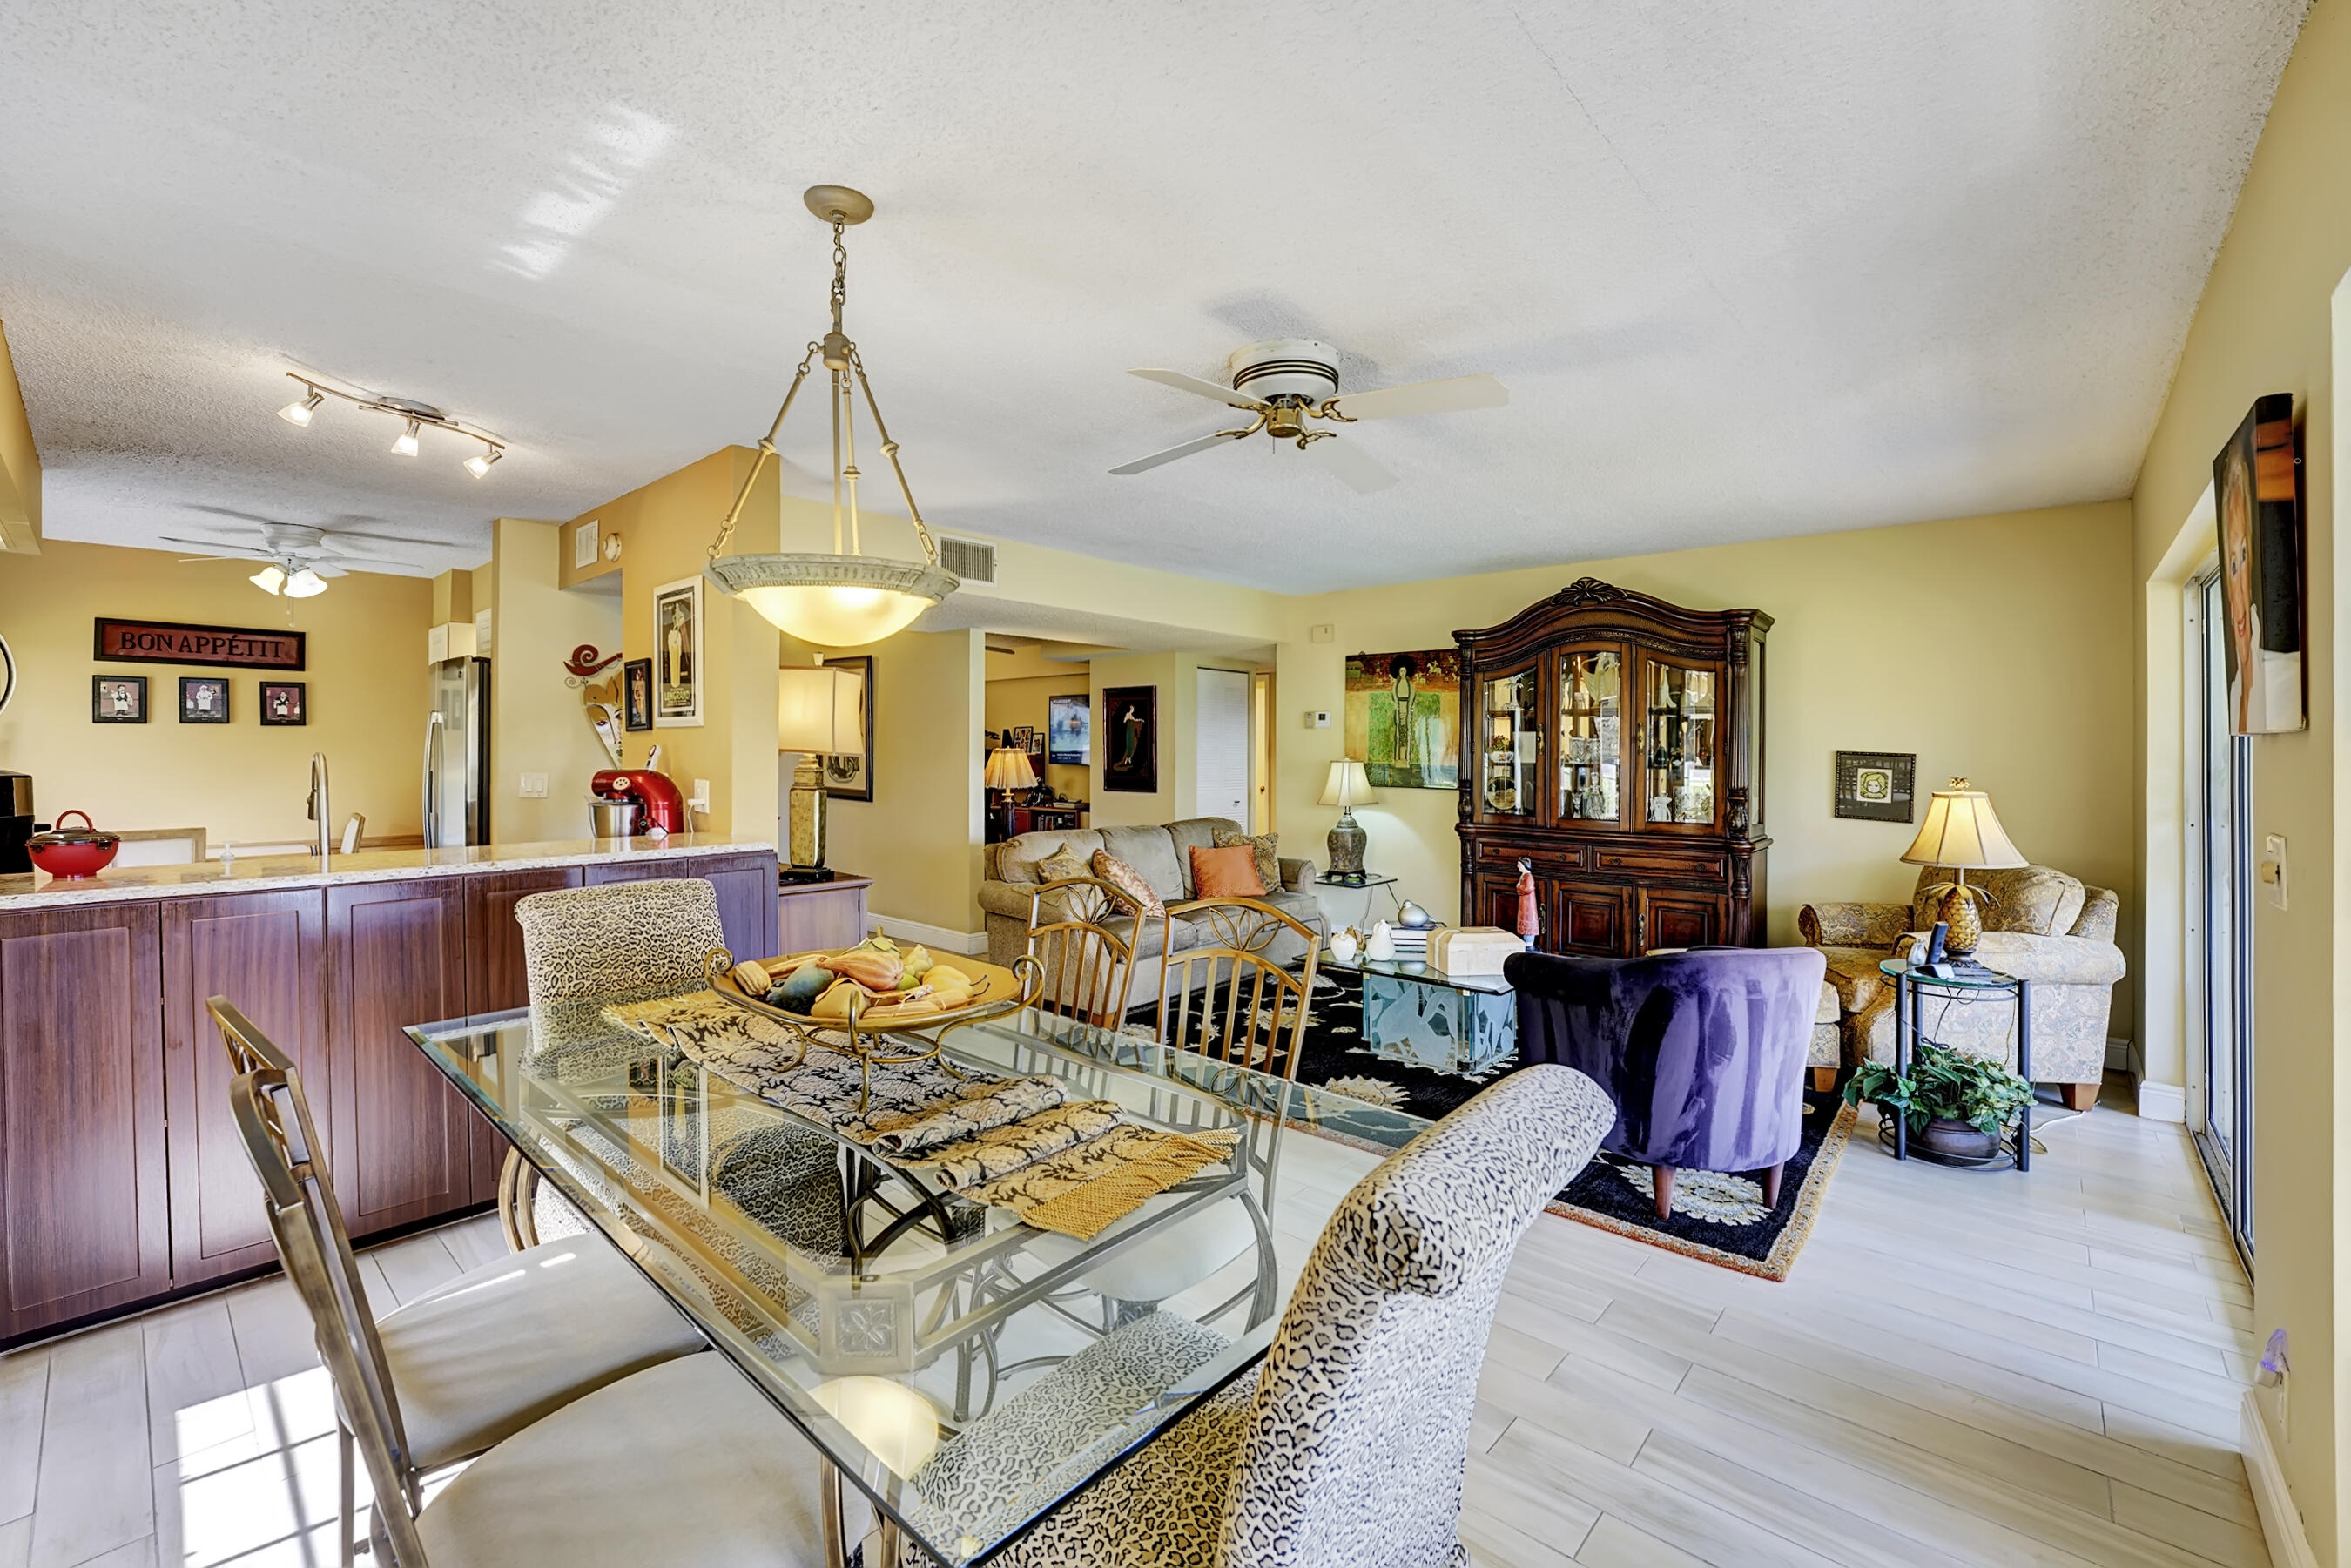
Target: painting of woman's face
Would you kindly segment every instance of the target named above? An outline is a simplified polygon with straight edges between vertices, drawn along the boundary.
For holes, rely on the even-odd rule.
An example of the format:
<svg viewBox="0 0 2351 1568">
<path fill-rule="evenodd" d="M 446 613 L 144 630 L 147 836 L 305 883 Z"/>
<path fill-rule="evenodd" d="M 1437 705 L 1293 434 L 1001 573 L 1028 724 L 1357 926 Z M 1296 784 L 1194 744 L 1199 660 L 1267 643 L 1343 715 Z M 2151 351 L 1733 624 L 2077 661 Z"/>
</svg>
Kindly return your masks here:
<svg viewBox="0 0 2351 1568">
<path fill-rule="evenodd" d="M 2299 460 L 2290 395 L 2263 396 L 2215 456 L 2212 473 L 2218 541 L 2218 582 L 2225 615 L 2225 651 L 2232 731 L 2253 736 L 2298 729 L 2306 724 L 2306 674 L 2303 619 L 2303 532 L 2300 513 Z"/>
</svg>

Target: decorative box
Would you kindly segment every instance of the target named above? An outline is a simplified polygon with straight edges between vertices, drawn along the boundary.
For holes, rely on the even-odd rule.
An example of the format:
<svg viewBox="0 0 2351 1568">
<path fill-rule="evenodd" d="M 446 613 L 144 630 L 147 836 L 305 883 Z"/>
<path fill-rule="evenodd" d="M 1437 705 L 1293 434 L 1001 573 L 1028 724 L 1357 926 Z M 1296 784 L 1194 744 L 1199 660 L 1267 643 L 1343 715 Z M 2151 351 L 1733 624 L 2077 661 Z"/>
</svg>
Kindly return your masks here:
<svg viewBox="0 0 2351 1568">
<path fill-rule="evenodd" d="M 1526 944 L 1514 934 L 1494 926 L 1463 926 L 1439 932 L 1430 942 L 1428 961 L 1435 967 L 1451 975 L 1500 975 L 1506 957 L 1526 950 Z"/>
</svg>

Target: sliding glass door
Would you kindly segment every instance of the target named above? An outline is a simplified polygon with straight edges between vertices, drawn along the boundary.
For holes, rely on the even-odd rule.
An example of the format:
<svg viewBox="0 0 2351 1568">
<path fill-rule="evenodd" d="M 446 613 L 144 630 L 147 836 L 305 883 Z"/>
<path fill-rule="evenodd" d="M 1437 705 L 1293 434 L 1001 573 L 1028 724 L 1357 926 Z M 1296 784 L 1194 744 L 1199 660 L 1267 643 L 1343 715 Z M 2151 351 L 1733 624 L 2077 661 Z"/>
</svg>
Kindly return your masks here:
<svg viewBox="0 0 2351 1568">
<path fill-rule="evenodd" d="M 2247 737 L 2231 734 L 2225 657 L 2226 622 L 2217 569 L 2195 580 L 2189 591 L 2189 644 L 2191 666 L 2189 811 L 2189 1049 L 2194 1060 L 2190 1115 L 2197 1145 L 2248 1268 L 2253 1257 L 2253 1196 L 2252 1181 L 2252 1073 L 2251 749 Z"/>
</svg>

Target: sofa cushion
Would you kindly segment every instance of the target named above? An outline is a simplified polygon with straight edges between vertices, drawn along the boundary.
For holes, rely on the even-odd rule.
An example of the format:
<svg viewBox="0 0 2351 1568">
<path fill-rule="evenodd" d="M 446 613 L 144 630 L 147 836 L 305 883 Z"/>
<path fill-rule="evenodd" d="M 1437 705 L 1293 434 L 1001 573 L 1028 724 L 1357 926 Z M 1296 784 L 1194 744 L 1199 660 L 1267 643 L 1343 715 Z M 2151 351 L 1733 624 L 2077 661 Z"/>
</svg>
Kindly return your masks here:
<svg viewBox="0 0 2351 1568">
<path fill-rule="evenodd" d="M 1970 873 L 1969 884 L 1983 888 L 1991 897 L 1979 904 L 1983 929 L 2047 936 L 2070 934 L 2086 899 L 2083 883 L 2068 874 L 2046 866 L 2030 865 L 2022 868 Z M 1928 891 L 1930 887 L 1953 881 L 1955 873 L 1947 867 L 1928 867 L 1922 870 L 1913 900 L 1913 917 L 1917 930 L 1932 929 L 1942 898 Z"/>
<path fill-rule="evenodd" d="M 1162 825 L 1107 827 L 1099 831 L 1102 849 L 1136 870 L 1164 902 L 1178 902 L 1190 896 L 1184 857 L 1175 845 L 1168 828 Z"/>
<path fill-rule="evenodd" d="M 1192 883 L 1197 898 L 1260 898 L 1270 890 L 1258 873 L 1255 850 L 1246 843 L 1217 848 L 1191 847 L 1188 852 Z"/>
<path fill-rule="evenodd" d="M 1181 874 L 1186 878 L 1184 892 L 1186 897 L 1199 896 L 1189 880 L 1189 859 L 1187 852 L 1192 848 L 1215 848 L 1218 832 L 1238 833 L 1243 831 L 1240 824 L 1228 819 L 1209 817 L 1182 820 L 1166 825 L 1176 860 L 1182 863 Z"/>
<path fill-rule="evenodd" d="M 1814 1019 L 1816 1025 L 1823 1024 L 1834 1025 L 1839 1021 L 1841 998 L 1834 981 L 1824 979 Z"/>
<path fill-rule="evenodd" d="M 1885 950 L 1858 947 L 1829 946 L 1821 949 L 1827 963 L 1826 984 L 1834 989 L 1845 1014 L 1862 1013 L 1885 988 L 1886 978 L 1877 966 L 1888 956 Z"/>
<path fill-rule="evenodd" d="M 1033 884 L 1047 879 L 1040 870 L 1042 862 L 1059 853 L 1069 852 L 1083 860 L 1102 845 L 1102 833 L 1093 830 L 1040 831 L 1020 835 L 993 847 L 997 880 L 1018 884 Z"/>
<path fill-rule="evenodd" d="M 1266 894 L 1260 901 L 1280 910 L 1310 929 L 1327 936 L 1328 925 L 1321 901 L 1311 891 L 1276 889 Z"/>
<path fill-rule="evenodd" d="M 1131 961 L 1139 965 L 1150 960 L 1154 967 L 1162 955 L 1162 934 L 1167 932 L 1176 953 L 1200 945 L 1206 938 L 1206 932 L 1190 921 L 1149 917 L 1139 922 L 1134 915 L 1121 914 L 1105 917 L 1101 924 L 1131 947 Z"/>
</svg>

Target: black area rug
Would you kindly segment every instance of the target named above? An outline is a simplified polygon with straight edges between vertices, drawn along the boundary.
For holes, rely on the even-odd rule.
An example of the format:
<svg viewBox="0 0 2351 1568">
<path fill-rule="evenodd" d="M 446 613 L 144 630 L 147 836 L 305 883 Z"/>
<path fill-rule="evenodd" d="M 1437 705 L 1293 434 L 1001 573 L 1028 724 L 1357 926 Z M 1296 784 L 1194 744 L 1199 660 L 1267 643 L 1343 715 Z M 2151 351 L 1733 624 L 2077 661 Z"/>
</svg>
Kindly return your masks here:
<svg viewBox="0 0 2351 1568">
<path fill-rule="evenodd" d="M 1850 1136 L 1855 1113 L 1837 1096 L 1806 1090 L 1802 1146 L 1783 1172 L 1780 1203 L 1768 1212 L 1762 1207 L 1761 1184 L 1749 1176 L 1685 1171 L 1677 1174 L 1674 1215 L 1662 1222 L 1655 1214 L 1649 1167 L 1602 1151 L 1552 1204 L 1548 1211 L 1728 1268 L 1773 1280 L 1782 1279 L 1812 1230 L 1824 1191 Z M 1325 971 L 1318 975 L 1298 1075 L 1300 1082 L 1346 1092 L 1433 1121 L 1442 1117 L 1521 1063 L 1514 1052 L 1470 1076 L 1439 1072 L 1375 1057 L 1362 1039 L 1361 982 L 1353 975 Z M 1150 1005 L 1134 1010 L 1136 1022 L 1153 1023 L 1156 1009 Z M 1330 1136 L 1307 1122 L 1295 1122 L 1300 1130 Z"/>
</svg>

